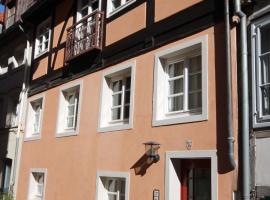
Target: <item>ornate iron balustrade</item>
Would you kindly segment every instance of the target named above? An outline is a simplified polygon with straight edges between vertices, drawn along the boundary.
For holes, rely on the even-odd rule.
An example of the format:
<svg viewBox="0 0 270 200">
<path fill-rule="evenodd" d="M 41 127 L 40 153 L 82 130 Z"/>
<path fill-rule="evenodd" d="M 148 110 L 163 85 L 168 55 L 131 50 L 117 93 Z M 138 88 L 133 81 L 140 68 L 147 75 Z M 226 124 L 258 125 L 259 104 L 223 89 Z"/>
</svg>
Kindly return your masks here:
<svg viewBox="0 0 270 200">
<path fill-rule="evenodd" d="M 89 51 L 94 49 L 98 49 L 100 50 L 102 49 L 103 27 L 104 17 L 104 13 L 100 11 L 94 11 L 94 12 L 87 16 L 86 16 L 69 28 L 67 30 L 67 37 L 65 53 L 65 61 L 68 62 L 73 59 Z"/>
</svg>

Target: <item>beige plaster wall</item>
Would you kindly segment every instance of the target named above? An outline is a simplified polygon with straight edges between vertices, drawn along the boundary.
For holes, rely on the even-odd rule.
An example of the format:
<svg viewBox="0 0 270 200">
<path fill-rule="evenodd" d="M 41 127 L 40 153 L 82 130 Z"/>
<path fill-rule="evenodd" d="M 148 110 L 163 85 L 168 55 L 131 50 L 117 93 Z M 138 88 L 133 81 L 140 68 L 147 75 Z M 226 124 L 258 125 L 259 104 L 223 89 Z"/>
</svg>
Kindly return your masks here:
<svg viewBox="0 0 270 200">
<path fill-rule="evenodd" d="M 160 189 L 162 200 L 164 195 L 165 181 L 165 151 L 186 151 L 185 140 L 193 140 L 192 150 L 212 150 L 225 151 L 222 144 L 218 144 L 219 139 L 224 137 L 224 122 L 216 110 L 222 111 L 224 105 L 217 102 L 217 98 L 224 102 L 224 88 L 217 86 L 223 83 L 218 81 L 223 80 L 224 58 L 224 49 L 217 34 L 223 31 L 224 26 L 218 25 L 176 42 L 169 44 L 158 49 L 139 56 L 130 60 L 136 60 L 135 102 L 134 109 L 134 125 L 131 130 L 127 130 L 102 133 L 97 132 L 99 112 L 101 81 L 103 71 L 96 72 L 81 78 L 83 85 L 82 106 L 79 124 L 79 135 L 59 138 L 55 138 L 58 106 L 59 87 L 53 88 L 45 92 L 46 101 L 44 107 L 43 125 L 41 136 L 41 140 L 24 142 L 23 147 L 20 173 L 19 175 L 18 200 L 25 200 L 27 195 L 29 172 L 30 168 L 47 168 L 47 175 L 45 196 L 49 200 L 95 199 L 96 187 L 96 174 L 98 170 L 130 172 L 130 200 L 141 200 L 152 199 L 152 192 L 154 188 Z M 208 121 L 172 125 L 168 126 L 152 127 L 152 117 L 154 54 L 159 51 L 207 34 L 208 36 Z M 160 161 L 149 168 L 144 176 L 136 176 L 132 167 L 145 152 L 143 143 L 149 140 L 155 140 L 162 144 L 159 152 L 161 157 Z M 220 200 L 227 200 L 231 198 L 233 186 L 233 173 L 225 169 L 219 156 L 218 194 Z M 236 104 L 234 104 L 234 120 L 237 116 Z M 235 89 L 236 75 L 234 75 L 234 93 Z"/>
</svg>

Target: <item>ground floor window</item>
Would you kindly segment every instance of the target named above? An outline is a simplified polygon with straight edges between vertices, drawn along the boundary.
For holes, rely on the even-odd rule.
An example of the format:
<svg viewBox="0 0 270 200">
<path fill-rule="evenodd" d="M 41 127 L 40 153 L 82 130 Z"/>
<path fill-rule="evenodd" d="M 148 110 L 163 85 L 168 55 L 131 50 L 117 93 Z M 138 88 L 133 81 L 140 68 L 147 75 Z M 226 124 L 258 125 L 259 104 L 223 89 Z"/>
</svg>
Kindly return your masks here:
<svg viewBox="0 0 270 200">
<path fill-rule="evenodd" d="M 4 159 L 3 168 L 2 184 L 2 189 L 4 193 L 8 192 L 9 190 L 10 183 L 11 173 L 12 164 L 12 160 L 7 158 L 8 159 Z"/>
</svg>

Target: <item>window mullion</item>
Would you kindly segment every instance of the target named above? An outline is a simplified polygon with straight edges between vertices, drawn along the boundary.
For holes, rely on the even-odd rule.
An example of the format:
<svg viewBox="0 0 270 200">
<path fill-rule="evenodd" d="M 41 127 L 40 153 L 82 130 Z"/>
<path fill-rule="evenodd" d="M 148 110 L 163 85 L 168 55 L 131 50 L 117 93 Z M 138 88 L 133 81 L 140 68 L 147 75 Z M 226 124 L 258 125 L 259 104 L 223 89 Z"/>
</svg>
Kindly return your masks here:
<svg viewBox="0 0 270 200">
<path fill-rule="evenodd" d="M 126 79 L 123 79 L 122 90 L 121 106 L 121 120 L 125 119 L 124 118 L 124 107 L 125 93 L 126 83 Z"/>
<path fill-rule="evenodd" d="M 257 57 L 256 55 L 257 59 L 256 58 L 257 62 L 258 70 L 257 68 L 258 75 L 257 86 L 258 98 L 259 115 L 261 118 L 262 114 L 262 100 L 263 102 L 262 95 L 262 90 L 260 86 L 260 85 L 262 82 L 262 74 L 261 63 L 261 59 L 259 55 L 261 54 L 261 37 L 260 30 L 261 29 L 257 28 L 257 35 L 256 39 L 257 47 Z"/>
<path fill-rule="evenodd" d="M 75 124 L 77 116 L 77 112 L 78 102 L 78 98 L 75 96 L 74 110 L 73 117 L 73 122 L 72 127 L 75 128 Z"/>
<path fill-rule="evenodd" d="M 188 109 L 188 91 L 189 93 L 188 89 L 189 85 L 188 87 L 188 68 L 189 60 L 186 58 L 184 61 L 184 89 L 183 87 L 184 91 L 184 98 L 183 105 L 184 103 L 183 107 L 184 111 L 187 111 Z"/>
</svg>

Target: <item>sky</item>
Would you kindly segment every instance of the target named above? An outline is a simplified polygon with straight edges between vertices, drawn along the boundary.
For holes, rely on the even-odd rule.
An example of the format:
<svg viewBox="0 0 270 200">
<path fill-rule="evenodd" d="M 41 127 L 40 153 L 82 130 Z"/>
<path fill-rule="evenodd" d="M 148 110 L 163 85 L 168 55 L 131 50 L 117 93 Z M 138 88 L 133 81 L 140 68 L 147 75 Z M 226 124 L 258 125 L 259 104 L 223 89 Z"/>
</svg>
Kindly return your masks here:
<svg viewBox="0 0 270 200">
<path fill-rule="evenodd" d="M 4 7 L 0 4 L 0 13 L 4 11 Z"/>
</svg>

